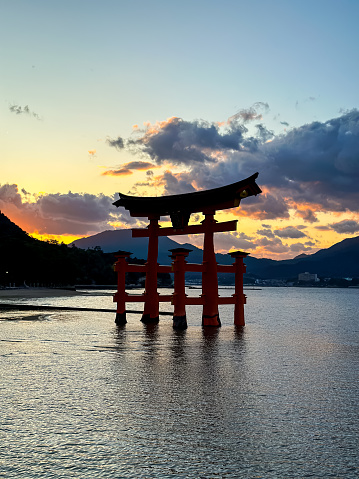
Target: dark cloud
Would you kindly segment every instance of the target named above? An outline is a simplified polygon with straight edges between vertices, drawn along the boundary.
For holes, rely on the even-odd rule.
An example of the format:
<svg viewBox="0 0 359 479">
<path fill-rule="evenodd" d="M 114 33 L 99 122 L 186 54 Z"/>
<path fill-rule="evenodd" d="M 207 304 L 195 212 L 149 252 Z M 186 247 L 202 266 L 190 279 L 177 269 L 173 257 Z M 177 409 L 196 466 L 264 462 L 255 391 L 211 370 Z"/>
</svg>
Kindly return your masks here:
<svg viewBox="0 0 359 479">
<path fill-rule="evenodd" d="M 136 224 L 136 219 L 130 217 L 129 213 L 122 208 L 116 209 L 112 204 L 114 199 L 103 194 L 97 195 L 73 193 L 61 194 L 49 194 L 31 198 L 32 201 L 24 201 L 15 184 L 0 185 L 0 210 L 22 228 L 30 233 L 36 231 L 41 234 L 51 234 L 58 235 L 67 234 L 80 235 L 93 234 L 110 228 L 108 223 L 117 221 L 126 225 Z"/>
<path fill-rule="evenodd" d="M 274 230 L 274 234 L 279 237 L 284 238 L 301 238 L 306 237 L 306 234 L 296 228 L 297 227 L 290 226 L 280 229 Z"/>
<path fill-rule="evenodd" d="M 274 195 L 267 193 L 263 193 L 256 197 L 250 197 L 241 203 L 241 209 L 235 210 L 235 214 L 247 216 L 262 220 L 267 220 L 280 218 L 287 219 L 290 217 L 288 204 L 286 202 L 281 196 L 276 194 Z"/>
<path fill-rule="evenodd" d="M 255 151 L 263 138 L 270 138 L 273 134 L 262 125 L 257 125 L 258 137 L 246 137 L 248 130 L 238 119 L 232 117 L 224 127 L 218 124 L 198 120 L 191 122 L 175 117 L 155 125 L 149 125 L 145 131 L 138 130 L 139 137 L 124 140 L 120 137 L 116 140 L 108 140 L 109 145 L 120 149 L 125 148 L 136 154 L 147 155 L 158 164 L 168 161 L 176 164 L 215 163 L 219 154 L 223 155 L 228 151 L 240 151 L 244 150 Z"/>
<path fill-rule="evenodd" d="M 161 181 L 164 186 L 165 195 L 172 195 L 186 193 L 194 192 L 195 190 L 191 183 L 187 181 L 179 175 L 175 175 L 168 171 L 163 174 Z"/>
<path fill-rule="evenodd" d="M 195 162 L 215 162 L 216 160 L 211 156 L 211 152 L 227 150 L 239 150 L 246 130 L 243 126 L 238 124 L 229 126 L 224 132 L 220 131 L 219 126 L 202 121 L 187 122 L 179 118 L 175 118 L 165 124 L 161 128 L 146 134 L 142 137 L 136 140 L 131 140 L 130 145 L 140 148 L 142 152 L 147 153 L 155 162 L 160 164 L 167 160 L 177 164 L 181 163 L 186 164 L 191 164 Z"/>
<path fill-rule="evenodd" d="M 118 137 L 118 138 L 114 140 L 112 139 L 108 139 L 107 142 L 110 146 L 114 147 L 119 150 L 122 150 L 125 146 L 124 140 L 120 137 Z"/>
<path fill-rule="evenodd" d="M 314 228 L 321 231 L 329 231 L 332 229 L 328 226 L 326 225 L 323 225 L 319 226 L 315 226 Z"/>
<path fill-rule="evenodd" d="M 134 170 L 147 170 L 147 169 L 155 167 L 156 165 L 153 164 L 153 163 L 141 161 L 133 161 L 128 163 L 127 163 L 123 166 L 125 166 L 129 169 Z"/>
<path fill-rule="evenodd" d="M 314 122 L 275 136 L 262 123 L 257 126 L 257 136 L 250 136 L 243 120 L 255 119 L 259 115 L 258 108 L 268 108 L 267 104 L 257 104 L 257 109 L 253 106 L 247 115 L 243 109 L 224 125 L 198 121 L 189 122 L 176 117 L 155 125 L 148 125 L 145 131 L 137 132 L 138 137 L 120 143 L 135 153 L 146 154 L 158 164 L 167 161 L 188 166 L 187 174 L 181 174 L 181 179 L 176 175 L 177 182 L 168 174 L 163 179 L 166 195 L 171 192 L 182 193 L 196 189 L 207 189 L 229 184 L 259 172 L 258 183 L 265 193 L 255 198 L 248 198 L 241 205 L 243 213 L 261 219 L 289 218 L 289 209 L 294 209 L 299 217 L 310 223 L 317 222 L 316 213 L 323 211 L 334 212 L 359 211 L 359 110 L 347 111 L 337 118 L 324 122 Z"/>
<path fill-rule="evenodd" d="M 274 238 L 275 236 L 271 229 L 265 228 L 267 229 L 261 229 L 257 230 L 257 234 L 264 236 L 268 238 Z"/>
<path fill-rule="evenodd" d="M 293 129 L 286 133 L 273 138 L 271 142 L 260 143 L 256 151 L 247 151 L 230 152 L 227 159 L 212 165 L 193 166 L 191 170 L 192 178 L 200 188 L 210 188 L 226 184 L 250 175 L 259 170 L 258 184 L 267 189 L 274 195 L 282 198 L 284 203 L 290 201 L 293 208 L 298 204 L 305 204 L 307 211 L 298 214 L 308 221 L 315 222 L 315 211 L 343 212 L 347 210 L 359 211 L 359 112 L 354 110 L 324 123 L 316 122 Z M 250 197 L 243 206 L 249 203 Z"/>
<path fill-rule="evenodd" d="M 303 210 L 298 210 L 296 211 L 296 215 L 301 217 L 304 220 L 310 223 L 318 222 L 318 220 L 316 216 L 314 211 L 311 209 L 308 208 Z"/>
<path fill-rule="evenodd" d="M 307 251 L 307 252 L 312 250 L 312 247 L 310 246 L 306 246 L 302 243 L 295 243 L 289 246 L 289 247 L 292 252 L 298 252 Z"/>
<path fill-rule="evenodd" d="M 23 115 L 23 114 L 31 116 L 37 119 L 37 120 L 41 120 L 40 116 L 36 113 L 30 110 L 27 104 L 25 107 L 24 107 L 14 104 L 15 105 L 10 105 L 9 108 L 10 112 L 14 113 L 17 115 Z"/>
<path fill-rule="evenodd" d="M 261 102 L 257 102 L 250 107 L 251 108 L 246 109 L 242 109 L 237 113 L 231 117 L 229 118 L 229 122 L 240 120 L 244 123 L 245 123 L 256 120 L 260 120 L 262 119 L 262 115 L 263 114 L 258 111 L 263 110 L 267 113 L 269 111 L 269 107 L 268 103 Z"/>
<path fill-rule="evenodd" d="M 357 232 L 359 232 L 359 222 L 352 220 L 345 220 L 340 222 L 332 224 L 330 226 L 333 230 L 340 234 L 353 234 Z"/>
<path fill-rule="evenodd" d="M 256 250 L 257 246 L 251 237 L 248 236 L 243 233 L 231 233 L 227 234 L 221 233 L 217 233 L 214 237 L 215 246 L 215 250 L 217 251 L 242 250 Z"/>
<path fill-rule="evenodd" d="M 284 121 L 281 121 L 280 124 L 286 127 L 289 127 L 289 123 Z"/>
<path fill-rule="evenodd" d="M 290 249 L 287 245 L 283 244 L 281 240 L 278 238 L 270 239 L 266 238 L 262 238 L 258 240 L 257 240 L 256 244 L 263 247 L 268 251 L 274 253 L 284 253 L 289 251 Z"/>
<path fill-rule="evenodd" d="M 269 130 L 262 124 L 257 124 L 256 127 L 258 135 L 258 137 L 263 141 L 261 142 L 265 142 L 273 138 L 274 134 L 274 132 Z"/>
</svg>

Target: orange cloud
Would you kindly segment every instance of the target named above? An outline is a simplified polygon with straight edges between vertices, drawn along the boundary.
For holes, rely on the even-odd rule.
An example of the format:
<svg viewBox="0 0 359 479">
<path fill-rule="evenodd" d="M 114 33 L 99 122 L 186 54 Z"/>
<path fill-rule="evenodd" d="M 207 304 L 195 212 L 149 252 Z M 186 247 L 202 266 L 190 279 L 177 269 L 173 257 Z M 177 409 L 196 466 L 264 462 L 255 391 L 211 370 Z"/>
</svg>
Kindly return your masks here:
<svg viewBox="0 0 359 479">
<path fill-rule="evenodd" d="M 106 171 L 101 174 L 103 176 L 122 176 L 129 175 L 133 174 L 133 170 L 138 171 L 147 171 L 153 168 L 158 168 L 158 166 L 150 162 L 140 161 L 134 161 L 123 164 L 120 168 L 115 169 L 110 169 Z"/>
<path fill-rule="evenodd" d="M 115 169 L 104 171 L 106 172 L 101 173 L 101 176 L 121 176 L 132 175 L 133 173 L 130 169 L 126 168 L 120 168 L 122 169 L 113 170 Z"/>
<path fill-rule="evenodd" d="M 152 124 L 149 122 L 144 122 L 144 126 L 146 127 L 146 131 L 144 141 L 146 141 L 146 137 L 149 137 L 158 134 L 160 130 L 165 128 L 167 125 L 179 120 L 179 118 L 174 116 L 163 121 L 159 121 L 154 124 Z"/>
</svg>

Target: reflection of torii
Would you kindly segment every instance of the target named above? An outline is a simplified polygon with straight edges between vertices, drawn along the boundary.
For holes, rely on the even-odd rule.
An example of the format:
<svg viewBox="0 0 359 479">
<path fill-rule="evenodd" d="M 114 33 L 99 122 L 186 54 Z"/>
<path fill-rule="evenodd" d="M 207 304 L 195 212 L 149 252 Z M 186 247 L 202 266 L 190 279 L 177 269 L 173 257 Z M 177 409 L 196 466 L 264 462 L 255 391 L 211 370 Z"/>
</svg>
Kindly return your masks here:
<svg viewBox="0 0 359 479">
<path fill-rule="evenodd" d="M 151 223 L 144 229 L 132 229 L 132 237 L 149 237 L 147 262 L 145 268 L 146 272 L 145 293 L 141 300 L 145 303 L 142 321 L 147 322 L 158 322 L 160 298 L 157 291 L 157 273 L 165 267 L 157 265 L 158 251 L 158 237 L 188 234 L 197 234 L 204 233 L 203 258 L 203 265 L 196 265 L 202 273 L 202 291 L 201 302 L 196 304 L 203 304 L 202 325 L 207 326 L 220 326 L 218 307 L 219 302 L 218 291 L 217 266 L 214 249 L 214 232 L 236 231 L 237 220 L 219 223 L 213 218 L 216 211 L 239 206 L 242 199 L 251 196 L 259 194 L 261 190 L 255 181 L 259 174 L 257 173 L 248 178 L 226 186 L 209 190 L 177 195 L 157 197 L 137 197 L 120 194 L 120 199 L 114 202 L 115 206 L 127 209 L 132 217 L 147 217 Z M 188 225 L 190 214 L 202 212 L 205 217 L 201 224 L 193 225 Z M 161 227 L 158 223 L 161 216 L 170 216 L 173 227 Z M 193 270 L 189 264 L 185 271 Z M 116 298 L 123 293 L 118 291 Z M 131 300 L 127 294 L 126 300 Z"/>
</svg>

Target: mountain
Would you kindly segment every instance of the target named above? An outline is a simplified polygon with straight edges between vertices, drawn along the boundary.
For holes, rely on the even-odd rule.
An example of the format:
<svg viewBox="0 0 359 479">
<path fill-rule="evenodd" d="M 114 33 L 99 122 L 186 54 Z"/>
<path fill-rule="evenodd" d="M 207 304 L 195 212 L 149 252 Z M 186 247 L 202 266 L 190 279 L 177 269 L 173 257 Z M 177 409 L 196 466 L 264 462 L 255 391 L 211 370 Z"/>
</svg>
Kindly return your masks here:
<svg viewBox="0 0 359 479">
<path fill-rule="evenodd" d="M 108 230 L 98 234 L 89 237 L 76 240 L 70 244 L 82 249 L 93 248 L 99 246 L 106 253 L 112 253 L 120 250 L 127 251 L 132 253 L 132 258 L 147 259 L 148 238 L 132 238 L 132 232 L 128 229 L 123 230 Z M 169 250 L 180 247 L 187 248 L 192 250 L 189 256 L 190 263 L 202 263 L 203 251 L 199 248 L 189 243 L 180 244 L 173 240 L 162 235 L 159 239 L 159 246 L 158 263 L 166 265 L 171 264 L 170 254 Z M 220 264 L 231 264 L 233 261 L 231 257 L 221 254 L 216 254 L 217 260 Z"/>
<path fill-rule="evenodd" d="M 4 244 L 8 241 L 12 241 L 17 240 L 22 241 L 28 243 L 32 243 L 36 241 L 32 238 L 24 231 L 20 227 L 15 224 L 6 216 L 0 211 L 0 239 L 2 244 Z"/>
<path fill-rule="evenodd" d="M 259 259 L 251 256 L 246 257 L 247 272 L 246 276 L 264 279 L 283 279 L 296 278 L 299 274 L 307 271 L 323 277 L 359 277 L 359 236 L 343 240 L 327 249 L 323 249 L 311 255 L 306 254 L 300 255 L 290 260 Z M 148 238 L 132 238 L 130 230 L 112 230 L 74 241 L 72 244 L 82 249 L 93 248 L 100 246 L 104 252 L 114 252 L 118 250 L 132 251 L 134 257 L 145 259 L 147 255 Z M 169 249 L 180 247 L 185 247 L 192 250 L 187 260 L 192 263 L 202 263 L 202 250 L 191 244 L 180 244 L 166 237 L 159 237 L 159 264 L 170 264 Z M 232 264 L 232 258 L 225 254 L 216 254 L 217 262 L 221 264 Z"/>
<path fill-rule="evenodd" d="M 116 275 L 113 270 L 114 256 L 97 250 L 83 250 L 76 248 L 68 248 L 67 245 L 41 241 L 31 237 L 8 218 L 0 212 L 0 287 L 11 285 L 21 286 L 25 285 L 60 286 L 78 284 L 116 284 Z"/>
</svg>

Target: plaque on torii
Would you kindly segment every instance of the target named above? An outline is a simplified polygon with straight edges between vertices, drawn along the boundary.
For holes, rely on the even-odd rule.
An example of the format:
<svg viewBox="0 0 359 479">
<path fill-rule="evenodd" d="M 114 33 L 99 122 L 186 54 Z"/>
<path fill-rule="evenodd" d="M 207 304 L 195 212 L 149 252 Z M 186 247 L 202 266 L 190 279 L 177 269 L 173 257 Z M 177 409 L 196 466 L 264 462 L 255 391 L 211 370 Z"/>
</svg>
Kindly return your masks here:
<svg viewBox="0 0 359 479">
<path fill-rule="evenodd" d="M 143 323 L 154 323 L 159 321 L 159 303 L 170 301 L 174 306 L 173 327 L 183 329 L 187 327 L 185 305 L 198 304 L 203 305 L 202 326 L 221 326 L 218 308 L 219 304 L 235 304 L 234 324 L 244 326 L 244 306 L 246 298 L 243 292 L 243 274 L 246 270 L 242 260 L 249 254 L 240 251 L 229 253 L 236 261 L 231 265 L 217 265 L 214 248 L 214 232 L 236 231 L 237 220 L 218 222 L 214 219 L 215 211 L 238 207 L 242 199 L 262 193 L 256 182 L 258 172 L 248 178 L 229 185 L 213 189 L 184 194 L 158 197 L 136 197 L 119 193 L 120 199 L 113 203 L 117 207 L 123 207 L 129 211 L 132 217 L 146 217 L 150 221 L 147 228 L 132 229 L 132 238 L 149 237 L 147 261 L 145 265 L 130 265 L 127 261 L 131 253 L 123 251 L 118 251 L 115 269 L 118 274 L 118 288 L 113 300 L 117 303 L 116 324 L 126 324 L 126 302 L 144 302 Z M 188 235 L 188 234 L 204 234 L 203 253 L 203 264 L 192 264 L 185 262 L 190 250 L 182 248 L 171 249 L 172 266 L 158 265 L 158 236 Z M 143 294 L 128 294 L 125 290 L 125 272 L 146 272 L 145 289 Z M 185 272 L 202 272 L 202 293 L 200 297 L 187 297 L 185 293 Z M 235 273 L 235 294 L 230 297 L 219 297 L 217 272 Z M 157 288 L 157 273 L 174 272 L 174 291 L 172 295 L 159 295 Z M 191 213 L 203 213 L 204 219 L 200 224 L 188 225 Z M 158 222 L 162 216 L 170 216 L 172 227 L 161 227 Z"/>
</svg>

